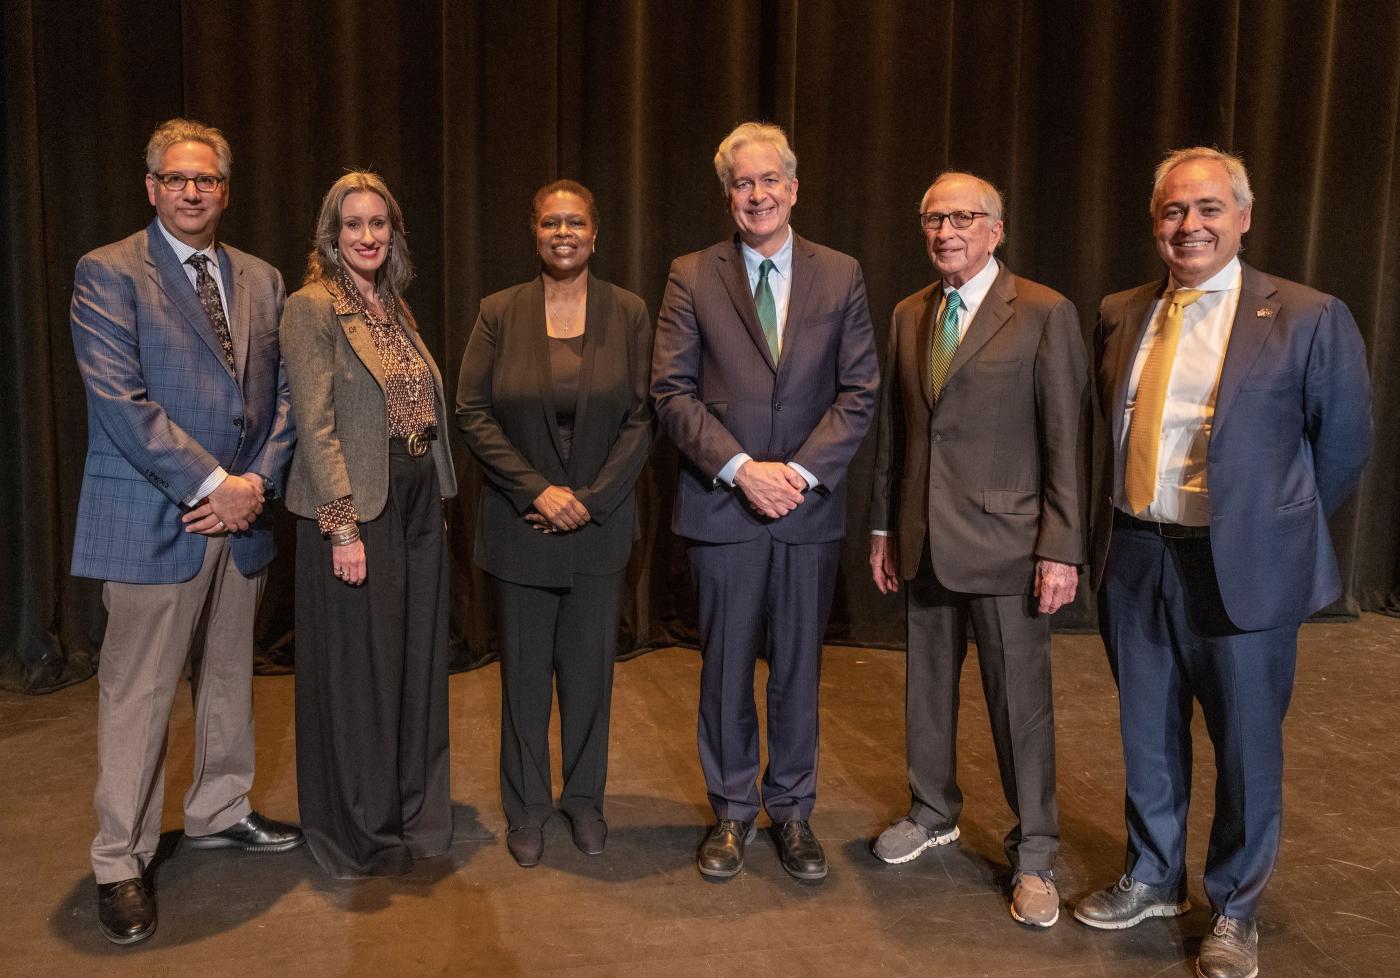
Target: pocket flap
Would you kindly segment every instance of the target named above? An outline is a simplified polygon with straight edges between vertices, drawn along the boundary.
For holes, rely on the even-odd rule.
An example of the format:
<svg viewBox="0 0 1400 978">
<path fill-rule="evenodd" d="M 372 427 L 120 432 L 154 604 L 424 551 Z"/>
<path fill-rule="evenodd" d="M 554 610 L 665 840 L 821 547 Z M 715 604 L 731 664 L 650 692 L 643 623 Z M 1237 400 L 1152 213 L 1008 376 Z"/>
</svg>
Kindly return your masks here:
<svg viewBox="0 0 1400 978">
<path fill-rule="evenodd" d="M 998 489 L 996 490 L 984 490 L 984 512 L 991 513 L 1025 515 L 1038 515 L 1040 507 L 1039 492 L 1032 490 Z"/>
</svg>

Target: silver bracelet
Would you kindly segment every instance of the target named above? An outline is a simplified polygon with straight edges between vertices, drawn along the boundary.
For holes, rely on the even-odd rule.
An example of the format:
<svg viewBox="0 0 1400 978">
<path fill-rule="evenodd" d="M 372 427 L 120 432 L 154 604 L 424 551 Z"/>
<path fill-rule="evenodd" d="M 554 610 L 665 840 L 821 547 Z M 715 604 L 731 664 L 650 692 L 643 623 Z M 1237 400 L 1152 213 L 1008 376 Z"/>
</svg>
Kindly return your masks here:
<svg viewBox="0 0 1400 978">
<path fill-rule="evenodd" d="M 329 533 L 329 539 L 334 546 L 346 546 L 360 539 L 360 531 L 357 523 L 351 523 L 336 528 Z"/>
</svg>

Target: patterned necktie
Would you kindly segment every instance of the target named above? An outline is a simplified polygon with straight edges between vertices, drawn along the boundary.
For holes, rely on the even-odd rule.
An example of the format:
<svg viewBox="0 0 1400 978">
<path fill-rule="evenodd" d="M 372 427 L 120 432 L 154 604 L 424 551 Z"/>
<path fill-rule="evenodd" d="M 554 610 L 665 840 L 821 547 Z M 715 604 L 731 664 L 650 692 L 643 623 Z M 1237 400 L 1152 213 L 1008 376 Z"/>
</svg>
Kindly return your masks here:
<svg viewBox="0 0 1400 978">
<path fill-rule="evenodd" d="M 200 302 L 216 333 L 223 351 L 225 360 L 230 371 L 236 373 L 236 368 L 233 343 L 231 333 L 220 298 L 218 287 L 208 269 L 209 258 L 202 254 L 193 254 L 186 261 L 196 269 L 196 287 Z"/>
<path fill-rule="evenodd" d="M 1184 310 L 1206 294 L 1198 290 L 1176 290 L 1172 296 L 1163 324 L 1149 351 L 1137 385 L 1127 443 L 1124 474 L 1124 491 L 1130 511 L 1134 514 L 1142 513 L 1156 499 L 1158 456 L 1165 399 L 1183 324 Z"/>
<path fill-rule="evenodd" d="M 777 320 L 776 303 L 768 280 L 769 273 L 775 269 L 775 263 L 770 259 L 764 259 L 760 266 L 760 278 L 754 296 L 759 319 L 770 353 L 775 364 L 779 358 L 779 338 Z"/>
<path fill-rule="evenodd" d="M 961 297 L 955 289 L 947 293 L 945 309 L 932 343 L 930 357 L 930 380 L 933 401 L 937 401 L 946 380 L 959 343 L 959 334 L 957 313 L 962 306 Z"/>
</svg>

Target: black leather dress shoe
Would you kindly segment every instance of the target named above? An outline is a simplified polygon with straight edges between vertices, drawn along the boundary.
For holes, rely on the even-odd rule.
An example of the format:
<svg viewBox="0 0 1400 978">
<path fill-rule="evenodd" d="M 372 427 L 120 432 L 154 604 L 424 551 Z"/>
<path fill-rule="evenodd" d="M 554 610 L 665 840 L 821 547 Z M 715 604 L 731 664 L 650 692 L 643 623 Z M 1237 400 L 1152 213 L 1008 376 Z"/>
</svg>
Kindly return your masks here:
<svg viewBox="0 0 1400 978">
<path fill-rule="evenodd" d="M 570 817 L 573 842 L 579 850 L 588 855 L 599 855 L 604 851 L 607 835 L 607 825 L 604 819 L 596 817 Z"/>
<path fill-rule="evenodd" d="M 828 868 L 824 852 L 806 820 L 792 820 L 773 827 L 783 868 L 793 877 L 802 880 L 821 880 L 827 876 Z"/>
<path fill-rule="evenodd" d="M 726 879 L 737 875 L 743 868 L 745 846 L 755 838 L 756 828 L 753 822 L 731 819 L 719 819 L 702 843 L 697 853 L 697 866 L 702 875 L 713 878 Z"/>
<path fill-rule="evenodd" d="M 519 866 L 526 868 L 534 867 L 540 862 L 544 846 L 543 829 L 539 826 L 528 826 L 509 827 L 506 840 L 508 850 Z"/>
<path fill-rule="evenodd" d="M 118 945 L 135 944 L 148 938 L 155 932 L 157 920 L 154 896 L 140 877 L 112 883 L 97 885 L 99 927 L 104 937 Z"/>
<path fill-rule="evenodd" d="M 306 841 L 300 829 L 295 826 L 267 818 L 256 812 L 250 812 L 242 820 L 220 832 L 203 836 L 185 836 L 185 844 L 197 849 L 237 849 L 248 852 L 282 852 L 296 848 Z"/>
</svg>

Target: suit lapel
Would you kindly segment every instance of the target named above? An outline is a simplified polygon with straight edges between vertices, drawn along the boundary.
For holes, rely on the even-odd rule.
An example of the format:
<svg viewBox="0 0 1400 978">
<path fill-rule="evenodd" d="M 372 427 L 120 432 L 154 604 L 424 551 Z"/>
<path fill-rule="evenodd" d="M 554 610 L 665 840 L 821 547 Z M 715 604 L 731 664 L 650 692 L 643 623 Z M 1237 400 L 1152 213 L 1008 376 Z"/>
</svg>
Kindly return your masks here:
<svg viewBox="0 0 1400 978">
<path fill-rule="evenodd" d="M 793 239 L 790 290 L 786 323 L 783 328 L 780 356 L 780 362 L 786 359 L 786 352 L 794 341 L 800 342 L 803 335 L 802 325 L 805 321 L 807 309 L 810 304 L 816 270 L 813 250 L 808 243 L 793 231 Z"/>
<path fill-rule="evenodd" d="M 339 323 L 348 343 L 382 390 L 385 390 L 385 374 L 382 360 L 375 345 L 366 319 L 361 310 L 361 297 L 345 295 L 336 280 L 326 280 L 321 282 L 333 299 L 333 308 L 339 319 Z"/>
<path fill-rule="evenodd" d="M 1012 273 L 1004 266 L 1000 266 L 998 273 L 956 350 L 948 371 L 948 379 L 952 378 L 995 334 L 1011 316 L 1013 311 L 1012 303 L 1016 296 Z"/>
<path fill-rule="evenodd" d="M 148 271 L 151 278 L 209 349 L 231 379 L 235 379 L 229 373 L 222 346 L 192 284 L 153 220 L 147 231 L 147 251 Z"/>
<path fill-rule="evenodd" d="M 760 354 L 771 369 L 776 369 L 759 321 L 753 297 L 749 287 L 748 276 L 739 241 L 736 233 L 732 248 L 721 248 L 717 256 L 719 275 L 739 316 Z M 789 306 L 797 293 L 796 281 L 794 281 Z"/>
<path fill-rule="evenodd" d="M 608 319 L 603 288 L 589 273 L 582 360 L 578 382 L 577 404 L 575 410 L 575 432 L 583 431 L 588 419 L 588 411 L 597 351 L 607 340 Z M 573 451 L 568 467 L 572 482 L 573 467 L 577 464 L 579 452 Z"/>
<path fill-rule="evenodd" d="M 514 324 L 527 330 L 523 341 L 535 366 L 536 382 L 546 430 L 562 466 L 564 453 L 562 443 L 559 436 L 552 377 L 544 291 L 543 277 L 539 276 L 531 284 L 522 297 L 526 305 L 524 321 Z"/>
<path fill-rule="evenodd" d="M 1277 319 L 1281 304 L 1271 298 L 1277 291 L 1270 277 L 1241 262 L 1242 282 L 1236 314 L 1227 345 L 1212 416 L 1212 437 L 1217 437 L 1222 425 L 1229 420 L 1231 405 L 1244 378 L 1248 375 Z"/>
<path fill-rule="evenodd" d="M 240 384 L 245 379 L 251 339 L 251 305 L 242 262 L 235 262 L 231 253 L 223 247 L 218 247 L 222 278 L 228 293 L 226 297 L 237 373 Z"/>
<path fill-rule="evenodd" d="M 1127 393 L 1134 361 L 1148 327 L 1152 309 L 1165 288 L 1164 280 L 1143 286 L 1127 299 L 1123 321 L 1119 327 L 1119 341 L 1113 354 L 1112 375 L 1115 384 L 1112 396 L 1113 446 L 1122 444 L 1122 426 L 1127 404 Z"/>
<path fill-rule="evenodd" d="M 915 340 L 912 349 L 917 357 L 913 372 L 916 379 L 918 388 L 928 408 L 932 410 L 934 406 L 931 387 L 931 363 L 934 320 L 943 294 L 940 284 L 935 283 L 928 288 L 924 296 L 924 304 L 919 312 L 914 326 L 915 332 Z"/>
</svg>

